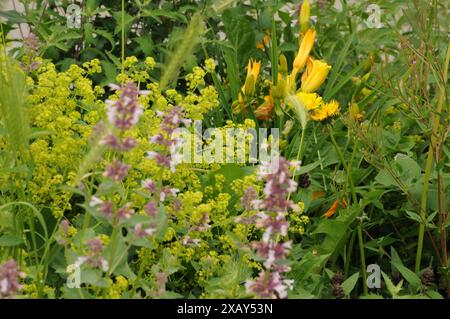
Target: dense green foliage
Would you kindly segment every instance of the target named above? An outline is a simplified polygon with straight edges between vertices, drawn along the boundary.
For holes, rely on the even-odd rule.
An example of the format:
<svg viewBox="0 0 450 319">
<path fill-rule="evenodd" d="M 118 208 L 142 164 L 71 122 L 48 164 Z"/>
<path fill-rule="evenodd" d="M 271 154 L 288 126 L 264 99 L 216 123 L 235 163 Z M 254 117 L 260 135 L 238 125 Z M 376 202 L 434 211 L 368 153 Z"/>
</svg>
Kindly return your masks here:
<svg viewBox="0 0 450 319">
<path fill-rule="evenodd" d="M 311 1 L 310 10 L 296 1 L 211 1 L 83 0 L 80 28 L 68 28 L 65 11 L 71 1 L 22 0 L 25 11 L 0 9 L 2 38 L 0 68 L 0 278 L 21 283 L 0 298 L 232 298 L 279 297 L 300 298 L 448 298 L 450 293 L 448 244 L 450 179 L 450 112 L 448 70 L 450 59 L 448 1 L 377 1 L 381 16 L 367 10 L 372 1 L 335 1 Z M 255 246 L 266 243 L 264 228 L 256 220 L 261 210 L 269 215 L 280 211 L 246 206 L 247 196 L 263 201 L 270 197 L 271 177 L 258 178 L 261 165 L 250 163 L 182 163 L 170 168 L 159 163 L 157 155 L 170 157 L 170 146 L 148 138 L 166 132 L 159 138 L 171 144 L 167 116 L 175 126 L 189 126 L 180 119 L 201 120 L 204 130 L 278 128 L 280 156 L 301 166 L 280 171 L 299 187 L 279 192 L 293 203 L 283 208 L 283 219 L 289 224 L 286 232 L 270 234 L 270 244 L 291 245 L 287 252 L 275 258 L 280 265 L 289 265 L 289 272 L 274 268 Z M 283 273 L 282 290 L 265 295 L 250 285 L 260 273 Z M 114 121 L 119 103 L 130 104 L 138 120 L 125 128 Z M 374 275 L 369 265 L 379 265 L 381 287 L 369 287 Z M 71 287 L 77 267 L 81 267 L 79 287 Z M 16 278 L 5 277 L 6 270 L 17 266 Z M 120 86 L 114 93 L 107 86 L 113 83 Z M 204 145 L 211 147 L 212 142 L 205 138 Z M 125 148 L 127 140 L 137 143 Z"/>
</svg>

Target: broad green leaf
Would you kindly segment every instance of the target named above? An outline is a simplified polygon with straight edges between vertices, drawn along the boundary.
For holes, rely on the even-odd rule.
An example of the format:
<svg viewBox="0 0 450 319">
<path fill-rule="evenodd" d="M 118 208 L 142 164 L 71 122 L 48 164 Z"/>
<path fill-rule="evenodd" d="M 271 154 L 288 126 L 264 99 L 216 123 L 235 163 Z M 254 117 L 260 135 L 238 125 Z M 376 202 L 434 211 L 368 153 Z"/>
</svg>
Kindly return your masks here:
<svg viewBox="0 0 450 319">
<path fill-rule="evenodd" d="M 115 11 L 117 12 L 113 12 L 112 14 L 116 22 L 116 26 L 114 32 L 115 35 L 119 34 L 122 30 L 122 12 L 120 11 Z M 130 13 L 125 12 L 124 15 L 124 21 L 125 31 L 129 30 L 130 27 L 134 21 L 137 17 L 134 17 L 129 14 Z"/>
<path fill-rule="evenodd" d="M 396 298 L 401 290 L 403 285 L 403 278 L 397 285 L 397 286 L 393 284 L 389 276 L 382 271 L 381 274 L 382 272 L 383 279 L 386 285 L 386 287 L 393 298 Z"/>
<path fill-rule="evenodd" d="M 407 181 L 411 181 L 415 179 L 418 179 L 421 175 L 421 169 L 417 162 L 405 154 L 397 153 L 394 158 L 394 161 L 397 165 L 402 180 Z"/>
<path fill-rule="evenodd" d="M 26 17 L 22 15 L 17 11 L 11 10 L 7 11 L 0 11 L 0 17 L 6 18 L 8 21 L 9 22 L 13 24 L 26 23 L 28 22 Z"/>
<path fill-rule="evenodd" d="M 392 176 L 386 169 L 382 169 L 375 178 L 375 181 L 384 186 L 396 186 L 397 184 L 396 180 L 392 177 Z"/>
<path fill-rule="evenodd" d="M 323 253 L 330 254 L 334 254 L 338 253 L 348 237 L 350 233 L 348 230 L 351 224 L 352 224 L 359 212 L 359 207 L 353 205 L 347 209 L 341 210 L 342 214 L 337 217 L 332 219 L 321 219 L 316 229 L 311 234 L 325 234 L 325 237 L 318 250 Z"/>
<path fill-rule="evenodd" d="M 21 237 L 11 234 L 7 234 L 9 235 L 4 235 L 0 237 L 0 246 L 7 247 L 16 246 L 24 243 L 23 239 Z"/>
<path fill-rule="evenodd" d="M 351 292 L 355 287 L 359 277 L 359 271 L 348 278 L 342 283 L 342 287 L 346 295 L 349 296 Z"/>
<path fill-rule="evenodd" d="M 421 284 L 421 281 L 419 277 L 412 271 L 406 267 L 401 264 L 395 262 L 391 262 L 394 266 L 402 275 L 411 286 L 413 288 L 419 288 Z"/>
<path fill-rule="evenodd" d="M 444 298 L 439 292 L 432 290 L 430 290 L 423 293 L 432 299 L 444 299 Z"/>
</svg>

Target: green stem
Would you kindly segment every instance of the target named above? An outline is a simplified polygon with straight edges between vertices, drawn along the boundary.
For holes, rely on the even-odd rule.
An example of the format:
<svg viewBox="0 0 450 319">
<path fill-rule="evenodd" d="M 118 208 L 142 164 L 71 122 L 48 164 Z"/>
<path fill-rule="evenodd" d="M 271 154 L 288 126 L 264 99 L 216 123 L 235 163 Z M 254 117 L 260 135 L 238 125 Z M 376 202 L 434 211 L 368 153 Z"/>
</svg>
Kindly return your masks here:
<svg viewBox="0 0 450 319">
<path fill-rule="evenodd" d="M 417 245 L 417 249 L 415 265 L 415 272 L 419 272 L 420 268 L 422 254 L 424 237 L 425 227 L 425 223 L 423 222 L 425 219 L 425 214 L 427 203 L 427 199 L 429 184 L 433 160 L 433 149 L 430 143 L 429 148 L 425 167 L 425 171 L 423 181 L 423 187 L 421 197 L 421 205 L 419 215 L 421 221 L 422 221 L 419 225 L 419 229 Z"/>
<path fill-rule="evenodd" d="M 300 143 L 299 148 L 297 153 L 296 162 L 301 161 L 302 156 L 302 152 L 304 140 L 304 137 L 306 128 L 305 126 L 302 130 Z M 292 180 L 296 179 L 295 178 L 296 169 L 294 169 L 294 171 L 292 175 Z M 289 201 L 291 194 L 291 193 L 289 193 L 287 198 Z"/>
<path fill-rule="evenodd" d="M 110 264 L 110 268 L 108 272 L 108 277 L 109 277 L 113 274 L 115 270 L 120 264 L 120 263 L 124 257 L 128 254 L 129 249 L 130 249 L 134 242 L 134 240 L 131 240 L 123 251 L 122 253 L 116 261 L 116 263 L 114 264 Z"/>
<path fill-rule="evenodd" d="M 34 220 L 34 216 L 32 215 L 30 216 L 29 217 L 29 223 L 34 254 L 35 261 L 36 265 L 36 279 L 38 283 L 37 287 L 38 289 L 38 298 L 42 298 L 44 293 L 44 284 L 43 279 L 41 275 L 41 264 L 39 260 L 38 254 L 38 250 L 36 236 L 36 232 Z"/>
<path fill-rule="evenodd" d="M 317 147 L 317 143 L 316 128 L 313 131 L 314 142 L 315 142 L 317 150 L 317 153 L 320 164 L 321 173 L 324 190 L 326 193 L 327 191 L 326 179 L 324 173 L 324 168 L 320 151 L 319 147 Z"/>
<path fill-rule="evenodd" d="M 109 265 L 111 266 L 114 259 L 115 252 L 117 243 L 118 229 L 120 229 L 117 215 L 116 217 L 116 221 L 118 222 L 113 223 L 112 228 L 113 226 L 113 229 L 111 237 L 111 247 L 109 259 Z"/>
<path fill-rule="evenodd" d="M 303 149 L 304 140 L 305 132 L 306 128 L 303 128 L 302 130 L 300 144 L 298 151 L 296 160 L 299 161 L 301 161 L 302 160 L 303 152 L 302 153 Z"/>
<path fill-rule="evenodd" d="M 344 275 L 346 279 L 348 276 L 349 269 L 352 253 L 356 235 L 356 233 L 354 230 L 352 233 L 352 238 L 351 236 L 350 242 L 348 246 L 348 250 L 346 256 L 345 264 L 344 267 Z"/>
<path fill-rule="evenodd" d="M 425 229 L 425 225 L 427 202 L 429 183 L 430 180 L 433 161 L 433 152 L 437 145 L 437 135 L 440 124 L 439 123 L 445 97 L 445 85 L 443 85 L 441 88 L 438 100 L 436 111 L 431 114 L 432 118 L 432 129 L 424 174 L 423 183 L 423 187 L 421 195 L 421 205 L 419 215 L 421 221 L 419 228 L 415 266 L 415 271 L 416 273 L 420 271 L 424 237 Z M 450 45 L 448 45 L 443 77 L 444 83 L 447 83 L 448 69 L 450 58 Z"/>
<path fill-rule="evenodd" d="M 361 260 L 361 267 L 362 271 L 363 287 L 364 294 L 368 294 L 367 279 L 366 268 L 365 257 L 364 246 L 362 234 L 362 227 L 360 223 L 357 228 L 358 234 L 358 240 L 360 252 Z"/>
<path fill-rule="evenodd" d="M 330 135 L 331 140 L 335 148 L 342 165 L 347 171 L 347 176 L 349 180 L 351 191 L 353 203 L 357 204 L 357 200 L 356 193 L 352 177 L 350 173 L 350 167 L 346 165 L 345 159 L 334 137 L 333 132 L 330 126 L 328 128 Z M 357 227 L 358 242 L 359 246 L 361 262 L 361 269 L 363 280 L 363 288 L 364 294 L 368 294 L 367 282 L 367 278 L 365 258 L 364 245 L 362 233 L 362 226 L 360 223 Z"/>
<path fill-rule="evenodd" d="M 125 51 L 125 0 L 122 0 L 122 5 L 121 3 L 122 9 L 122 17 L 121 21 L 122 27 L 121 25 L 122 30 L 121 35 L 121 58 L 122 62 L 121 69 L 122 74 L 124 73 L 124 69 Z"/>
<path fill-rule="evenodd" d="M 350 174 L 350 170 L 348 165 L 347 165 L 341 150 L 340 149 L 334 137 L 334 135 L 331 127 L 328 127 L 329 132 L 332 143 L 334 146 L 340 161 L 344 168 L 347 172 L 347 177 L 349 180 L 353 202 L 357 204 L 357 199 L 354 185 L 353 180 Z"/>
</svg>

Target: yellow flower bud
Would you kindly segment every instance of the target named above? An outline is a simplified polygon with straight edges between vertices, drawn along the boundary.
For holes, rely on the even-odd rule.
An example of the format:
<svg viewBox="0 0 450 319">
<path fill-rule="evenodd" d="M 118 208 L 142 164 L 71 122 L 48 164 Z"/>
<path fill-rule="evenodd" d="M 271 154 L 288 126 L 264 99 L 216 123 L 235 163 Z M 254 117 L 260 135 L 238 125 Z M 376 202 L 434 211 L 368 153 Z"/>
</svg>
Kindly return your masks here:
<svg viewBox="0 0 450 319">
<path fill-rule="evenodd" d="M 302 80 L 301 91 L 308 93 L 315 92 L 324 82 L 328 75 L 331 66 L 326 63 L 326 62 L 309 58 L 307 65 L 307 69 L 302 76 Z"/>
<path fill-rule="evenodd" d="M 251 96 L 254 94 L 256 82 L 260 71 L 261 66 L 261 62 L 257 62 L 253 60 L 250 60 L 247 67 L 247 74 L 245 83 L 243 87 L 242 86 L 242 90 L 246 96 Z"/>
<path fill-rule="evenodd" d="M 310 5 L 309 0 L 304 0 L 301 7 L 300 15 L 299 20 L 302 34 L 303 33 L 304 33 L 308 30 L 309 26 L 310 10 Z"/>
<path fill-rule="evenodd" d="M 293 64 L 294 69 L 300 70 L 303 69 L 306 63 L 315 41 L 316 34 L 316 30 L 309 29 L 305 34 L 302 39 L 298 52 Z"/>
<path fill-rule="evenodd" d="M 362 120 L 363 118 L 363 116 L 359 109 L 359 108 L 358 104 L 353 102 L 354 103 L 350 103 L 349 108 L 349 114 L 350 120 L 354 122 L 358 122 Z"/>
<path fill-rule="evenodd" d="M 247 76 L 243 89 L 245 96 L 252 96 L 254 95 L 256 80 L 255 82 L 255 78 L 252 73 L 251 75 Z"/>
<path fill-rule="evenodd" d="M 279 61 L 279 74 L 280 72 L 283 76 L 287 75 L 288 71 L 287 61 L 285 56 L 282 54 L 280 54 Z"/>
<path fill-rule="evenodd" d="M 271 86 L 271 96 L 276 99 L 282 99 L 285 97 L 286 93 L 286 82 L 284 78 L 280 77 L 279 77 L 277 86 Z"/>
<path fill-rule="evenodd" d="M 295 93 L 296 89 L 296 72 L 294 72 L 292 73 L 286 77 L 286 90 L 284 91 L 291 93 Z"/>
</svg>

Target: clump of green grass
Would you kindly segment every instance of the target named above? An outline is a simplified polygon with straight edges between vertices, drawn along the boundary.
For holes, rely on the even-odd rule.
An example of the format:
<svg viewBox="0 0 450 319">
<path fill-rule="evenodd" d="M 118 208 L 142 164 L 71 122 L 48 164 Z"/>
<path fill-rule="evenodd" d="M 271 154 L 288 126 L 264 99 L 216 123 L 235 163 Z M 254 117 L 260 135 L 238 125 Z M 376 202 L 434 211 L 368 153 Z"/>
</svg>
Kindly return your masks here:
<svg viewBox="0 0 450 319">
<path fill-rule="evenodd" d="M 28 118 L 26 105 L 27 97 L 27 87 L 25 75 L 18 63 L 7 56 L 5 50 L 0 57 L 0 106 L 1 122 L 4 128 L 7 137 L 9 150 L 13 158 L 25 161 L 29 160 L 28 144 L 29 146 L 30 127 Z"/>
</svg>

